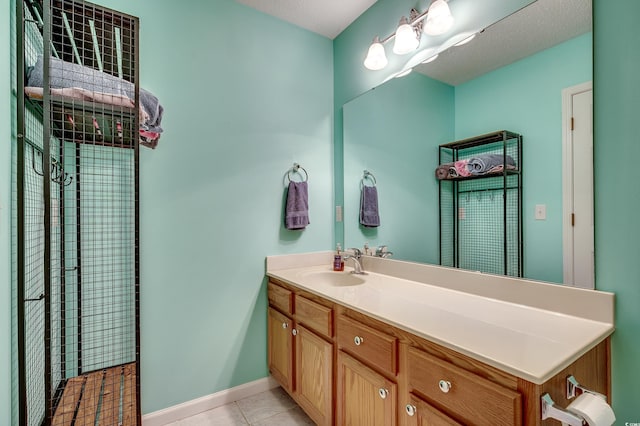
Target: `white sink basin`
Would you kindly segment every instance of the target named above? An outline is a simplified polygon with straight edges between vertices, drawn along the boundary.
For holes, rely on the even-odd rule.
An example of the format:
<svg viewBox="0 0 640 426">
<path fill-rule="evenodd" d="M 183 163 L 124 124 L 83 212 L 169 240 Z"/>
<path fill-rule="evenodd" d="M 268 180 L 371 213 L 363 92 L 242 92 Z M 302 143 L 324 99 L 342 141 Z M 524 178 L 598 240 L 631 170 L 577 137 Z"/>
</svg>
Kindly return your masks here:
<svg viewBox="0 0 640 426">
<path fill-rule="evenodd" d="M 321 284 L 337 286 L 350 286 L 359 285 L 365 283 L 365 276 L 361 275 L 353 274 L 349 272 L 342 272 L 326 270 L 321 271 L 310 271 L 302 273 L 301 276 L 306 280 Z"/>
</svg>

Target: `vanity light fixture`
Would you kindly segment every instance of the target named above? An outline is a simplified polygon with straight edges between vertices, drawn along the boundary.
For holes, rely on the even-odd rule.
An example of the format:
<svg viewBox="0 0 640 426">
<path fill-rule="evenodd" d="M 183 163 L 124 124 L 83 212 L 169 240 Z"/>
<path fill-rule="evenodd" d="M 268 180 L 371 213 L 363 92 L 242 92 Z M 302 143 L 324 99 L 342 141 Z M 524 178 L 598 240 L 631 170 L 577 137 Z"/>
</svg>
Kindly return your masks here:
<svg viewBox="0 0 640 426">
<path fill-rule="evenodd" d="M 374 70 L 382 70 L 388 63 L 384 50 L 384 45 L 392 39 L 394 39 L 394 43 L 393 52 L 398 55 L 403 55 L 411 52 L 417 49 L 420 43 L 420 38 L 423 32 L 423 23 L 425 33 L 431 35 L 439 35 L 444 33 L 450 29 L 453 24 L 453 18 L 446 0 L 434 0 L 426 11 L 420 13 L 415 9 L 411 9 L 409 19 L 403 16 L 400 21 L 395 33 L 392 34 L 381 40 L 376 36 L 370 46 L 366 57 L 364 61 L 364 65 L 367 69 Z"/>
<path fill-rule="evenodd" d="M 415 31 L 413 26 L 409 24 L 407 18 L 403 16 L 395 33 L 395 40 L 393 50 L 394 54 L 403 55 L 409 53 L 417 48 L 419 44 L 419 38 L 420 34 Z"/>
<path fill-rule="evenodd" d="M 385 52 L 383 44 L 380 42 L 379 37 L 376 36 L 373 41 L 369 48 L 367 56 L 365 59 L 364 64 L 367 69 L 374 70 L 379 70 L 384 68 L 388 63 Z"/>
<path fill-rule="evenodd" d="M 424 31 L 426 34 L 434 36 L 443 34 L 452 27 L 454 19 L 450 11 L 448 4 L 443 0 L 436 0 L 429 6 L 428 13 L 424 27 Z"/>
</svg>

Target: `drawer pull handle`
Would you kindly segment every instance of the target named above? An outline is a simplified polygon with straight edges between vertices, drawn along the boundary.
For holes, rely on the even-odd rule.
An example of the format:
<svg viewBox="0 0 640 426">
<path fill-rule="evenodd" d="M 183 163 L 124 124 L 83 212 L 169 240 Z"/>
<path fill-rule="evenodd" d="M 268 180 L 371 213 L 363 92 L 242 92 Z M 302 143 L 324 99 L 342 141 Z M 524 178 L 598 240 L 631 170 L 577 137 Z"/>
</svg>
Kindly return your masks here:
<svg viewBox="0 0 640 426">
<path fill-rule="evenodd" d="M 413 416 L 415 415 L 417 410 L 415 406 L 410 404 L 408 404 L 405 406 L 405 410 L 408 416 Z"/>
<path fill-rule="evenodd" d="M 389 392 L 388 390 L 384 388 L 380 388 L 378 391 L 379 395 L 381 399 L 386 399 L 387 395 L 388 397 Z"/>
<path fill-rule="evenodd" d="M 359 346 L 364 342 L 364 338 L 359 336 L 355 336 L 354 339 L 354 344 L 357 346 Z"/>
<path fill-rule="evenodd" d="M 292 329 L 292 335 L 295 336 L 299 333 L 298 332 L 297 329 L 293 328 L 295 329 Z"/>
<path fill-rule="evenodd" d="M 452 386 L 450 382 L 445 380 L 440 380 L 438 384 L 440 390 L 444 393 L 448 393 L 451 389 Z"/>
<path fill-rule="evenodd" d="M 284 322 L 282 324 L 282 328 L 285 329 L 289 328 L 288 327 L 288 323 Z"/>
</svg>

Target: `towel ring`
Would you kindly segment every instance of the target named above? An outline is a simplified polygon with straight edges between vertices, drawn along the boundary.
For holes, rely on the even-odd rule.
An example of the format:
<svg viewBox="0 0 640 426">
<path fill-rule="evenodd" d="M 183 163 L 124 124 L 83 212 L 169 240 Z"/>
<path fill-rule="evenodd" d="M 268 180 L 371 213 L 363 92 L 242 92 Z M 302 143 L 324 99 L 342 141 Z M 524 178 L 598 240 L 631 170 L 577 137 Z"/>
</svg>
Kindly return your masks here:
<svg viewBox="0 0 640 426">
<path fill-rule="evenodd" d="M 287 177 L 290 183 L 292 181 L 291 177 L 291 173 L 297 173 L 302 176 L 302 172 L 301 174 L 300 172 L 301 169 L 304 173 L 304 178 L 303 182 L 306 182 L 308 179 L 308 174 L 306 170 L 299 164 L 298 163 L 294 163 L 293 167 L 287 172 Z"/>
<path fill-rule="evenodd" d="M 365 180 L 369 180 L 374 183 L 373 184 L 372 186 L 376 186 L 377 182 L 375 177 L 370 171 L 366 170 L 363 171 L 363 176 L 361 180 L 361 186 L 365 186 Z"/>
</svg>

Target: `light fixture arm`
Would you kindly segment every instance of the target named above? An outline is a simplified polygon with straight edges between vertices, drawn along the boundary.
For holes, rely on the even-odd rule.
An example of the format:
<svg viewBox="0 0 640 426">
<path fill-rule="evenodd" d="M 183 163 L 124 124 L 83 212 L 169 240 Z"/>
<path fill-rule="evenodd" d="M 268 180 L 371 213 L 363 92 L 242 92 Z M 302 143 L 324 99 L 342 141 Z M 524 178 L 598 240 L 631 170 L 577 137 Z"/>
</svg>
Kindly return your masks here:
<svg viewBox="0 0 640 426">
<path fill-rule="evenodd" d="M 422 21 L 426 18 L 428 13 L 428 9 L 421 13 L 420 13 L 413 7 L 410 12 L 409 24 L 413 27 L 416 32 L 417 37 L 421 36 L 422 30 Z M 384 45 L 394 39 L 396 35 L 394 30 L 393 33 L 382 39 L 380 39 L 380 43 Z"/>
</svg>

